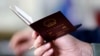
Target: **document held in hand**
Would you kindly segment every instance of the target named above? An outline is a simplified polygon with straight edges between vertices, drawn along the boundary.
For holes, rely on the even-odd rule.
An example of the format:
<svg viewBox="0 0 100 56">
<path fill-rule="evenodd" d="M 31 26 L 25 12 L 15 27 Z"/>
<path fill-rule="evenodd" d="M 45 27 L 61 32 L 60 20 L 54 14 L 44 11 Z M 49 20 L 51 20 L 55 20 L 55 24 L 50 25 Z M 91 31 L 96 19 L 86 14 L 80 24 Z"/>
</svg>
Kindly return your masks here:
<svg viewBox="0 0 100 56">
<path fill-rule="evenodd" d="M 33 29 L 40 34 L 43 38 L 45 40 L 48 42 L 56 39 L 57 38 L 58 38 L 64 35 L 72 32 L 76 30 L 76 27 L 73 26 L 61 12 L 59 11 L 53 14 L 39 20 L 35 22 L 33 22 L 31 17 L 29 16 L 22 10 L 16 6 L 12 7 L 11 6 L 11 10 L 19 17 L 21 18 L 19 19 L 21 19 Z"/>
</svg>

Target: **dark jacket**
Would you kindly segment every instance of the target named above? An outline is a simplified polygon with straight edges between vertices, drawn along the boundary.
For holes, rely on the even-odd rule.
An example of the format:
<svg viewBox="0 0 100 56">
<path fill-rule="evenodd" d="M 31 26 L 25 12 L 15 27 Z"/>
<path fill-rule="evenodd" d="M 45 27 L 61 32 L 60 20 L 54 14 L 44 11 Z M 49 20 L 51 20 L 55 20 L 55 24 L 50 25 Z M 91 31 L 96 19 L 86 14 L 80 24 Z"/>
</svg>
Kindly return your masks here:
<svg viewBox="0 0 100 56">
<path fill-rule="evenodd" d="M 100 28 L 97 28 L 93 30 L 78 30 L 72 33 L 71 34 L 80 40 L 90 43 L 100 43 Z"/>
</svg>

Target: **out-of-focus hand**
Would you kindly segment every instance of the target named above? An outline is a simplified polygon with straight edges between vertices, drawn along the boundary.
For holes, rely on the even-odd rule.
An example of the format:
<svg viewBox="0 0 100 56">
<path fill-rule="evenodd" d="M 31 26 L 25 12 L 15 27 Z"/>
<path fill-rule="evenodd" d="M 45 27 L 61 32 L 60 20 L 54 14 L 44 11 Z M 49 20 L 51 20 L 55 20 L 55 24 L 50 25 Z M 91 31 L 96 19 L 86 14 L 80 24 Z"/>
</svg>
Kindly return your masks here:
<svg viewBox="0 0 100 56">
<path fill-rule="evenodd" d="M 15 34 L 14 35 L 11 40 L 10 42 L 10 46 L 14 51 L 14 53 L 18 56 L 20 56 L 33 45 L 35 38 L 39 37 L 38 36 L 38 34 L 36 32 L 29 28 L 26 29 L 21 31 L 20 31 Z"/>
</svg>

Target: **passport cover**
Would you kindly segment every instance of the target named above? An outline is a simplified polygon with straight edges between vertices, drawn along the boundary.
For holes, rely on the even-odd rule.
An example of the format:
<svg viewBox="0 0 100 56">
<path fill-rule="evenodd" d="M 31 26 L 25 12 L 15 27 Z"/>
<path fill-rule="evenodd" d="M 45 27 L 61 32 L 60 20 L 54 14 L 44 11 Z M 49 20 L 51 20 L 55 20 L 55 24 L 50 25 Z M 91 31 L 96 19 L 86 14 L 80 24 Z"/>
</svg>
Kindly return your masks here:
<svg viewBox="0 0 100 56">
<path fill-rule="evenodd" d="M 60 11 L 58 12 L 57 12 L 44 18 L 39 20 L 32 24 L 30 26 L 42 36 L 44 40 L 46 40 L 48 42 L 56 39 L 57 38 L 69 33 L 70 33 L 76 30 L 76 29 L 67 19 Z"/>
</svg>

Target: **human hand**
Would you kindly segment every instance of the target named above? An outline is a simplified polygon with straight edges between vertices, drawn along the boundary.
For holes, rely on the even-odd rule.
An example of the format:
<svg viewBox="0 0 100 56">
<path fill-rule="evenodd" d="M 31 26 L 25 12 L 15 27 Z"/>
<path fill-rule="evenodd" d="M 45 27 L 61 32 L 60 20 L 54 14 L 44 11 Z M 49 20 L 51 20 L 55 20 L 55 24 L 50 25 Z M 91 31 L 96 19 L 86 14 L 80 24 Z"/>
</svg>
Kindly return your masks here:
<svg viewBox="0 0 100 56">
<path fill-rule="evenodd" d="M 40 39 L 36 41 L 34 42 L 36 43 L 38 43 L 34 45 L 35 49 L 36 48 L 34 52 L 35 55 L 38 56 L 93 56 L 93 52 L 92 47 L 90 44 L 83 42 L 77 39 L 69 34 L 68 34 L 66 35 L 65 35 L 61 37 L 60 37 L 57 39 L 53 41 L 42 45 L 42 42 L 39 43 L 37 41 L 40 41 Z M 40 45 L 42 46 L 39 46 Z"/>
<path fill-rule="evenodd" d="M 35 39 L 38 35 L 36 32 L 29 28 L 26 29 L 21 31 L 20 31 L 15 34 L 14 35 L 10 41 L 10 47 L 13 49 L 14 53 L 18 56 L 22 56 L 24 52 L 30 48 L 32 46 Z"/>
<path fill-rule="evenodd" d="M 10 45 L 17 55 L 21 55 L 22 54 L 27 50 L 28 50 L 31 45 L 32 45 L 36 48 L 34 52 L 35 55 L 38 56 L 92 56 L 93 52 L 92 54 L 92 48 L 90 44 L 77 40 L 76 38 L 68 34 L 58 38 L 58 39 L 51 41 L 53 42 L 45 43 L 41 36 L 36 33 L 36 32 L 31 29 L 29 30 L 24 30 L 26 31 L 19 32 L 13 36 L 13 38 L 11 40 Z M 33 44 L 34 42 L 34 46 Z"/>
</svg>

